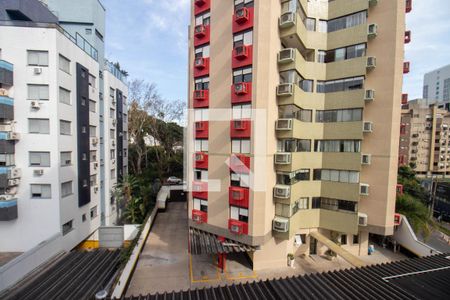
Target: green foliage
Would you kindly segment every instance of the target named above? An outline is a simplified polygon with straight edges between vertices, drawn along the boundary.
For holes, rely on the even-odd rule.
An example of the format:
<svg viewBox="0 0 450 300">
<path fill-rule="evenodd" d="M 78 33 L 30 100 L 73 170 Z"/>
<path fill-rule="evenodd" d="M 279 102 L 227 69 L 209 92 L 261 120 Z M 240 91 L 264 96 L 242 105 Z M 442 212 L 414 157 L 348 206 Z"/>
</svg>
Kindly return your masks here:
<svg viewBox="0 0 450 300">
<path fill-rule="evenodd" d="M 127 204 L 124 214 L 125 219 L 131 223 L 132 224 L 141 224 L 145 218 L 146 213 L 146 209 L 142 199 L 141 197 L 133 197 Z"/>
<path fill-rule="evenodd" d="M 429 193 L 420 185 L 420 181 L 416 177 L 414 172 L 409 166 L 401 166 L 398 171 L 398 183 L 403 185 L 403 190 L 405 194 L 408 194 L 420 201 L 424 203 L 428 202 L 429 197 Z"/>
<path fill-rule="evenodd" d="M 397 195 L 396 210 L 397 212 L 406 216 L 413 229 L 417 233 L 421 233 L 424 237 L 428 237 L 432 231 L 433 225 L 429 215 L 429 211 L 425 204 L 408 194 Z"/>
</svg>

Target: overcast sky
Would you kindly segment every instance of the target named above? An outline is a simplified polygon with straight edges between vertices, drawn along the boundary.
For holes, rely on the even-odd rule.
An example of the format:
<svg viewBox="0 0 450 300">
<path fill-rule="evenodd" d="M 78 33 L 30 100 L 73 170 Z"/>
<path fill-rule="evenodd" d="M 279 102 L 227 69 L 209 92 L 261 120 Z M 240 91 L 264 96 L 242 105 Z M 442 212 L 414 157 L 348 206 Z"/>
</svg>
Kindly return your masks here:
<svg viewBox="0 0 450 300">
<path fill-rule="evenodd" d="M 129 72 L 131 78 L 141 78 L 156 83 L 160 92 L 165 98 L 173 100 L 186 100 L 187 94 L 187 38 L 190 0 L 130 0 L 124 6 L 124 0 L 102 0 L 107 10 L 107 16 L 106 55 L 110 60 L 117 61 Z M 450 64 L 450 0 L 413 0 L 413 11 L 407 15 L 407 29 L 412 31 L 412 42 L 405 47 L 406 60 L 411 62 L 411 72 L 404 77 L 404 92 L 408 93 L 410 99 L 421 97 L 422 93 L 423 75 L 427 72 L 445 65 Z"/>
</svg>

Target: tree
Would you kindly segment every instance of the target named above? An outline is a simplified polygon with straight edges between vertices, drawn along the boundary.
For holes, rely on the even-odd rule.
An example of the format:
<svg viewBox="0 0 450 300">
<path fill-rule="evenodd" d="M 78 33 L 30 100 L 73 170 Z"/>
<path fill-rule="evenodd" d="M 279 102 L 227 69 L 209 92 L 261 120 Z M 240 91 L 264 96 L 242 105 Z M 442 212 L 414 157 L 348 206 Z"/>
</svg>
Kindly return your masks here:
<svg viewBox="0 0 450 300">
<path fill-rule="evenodd" d="M 413 229 L 416 233 L 420 233 L 425 238 L 429 236 L 434 226 L 428 212 L 428 209 L 425 204 L 419 201 L 410 195 L 409 194 L 397 195 L 396 208 L 397 212 L 406 216 Z"/>
</svg>

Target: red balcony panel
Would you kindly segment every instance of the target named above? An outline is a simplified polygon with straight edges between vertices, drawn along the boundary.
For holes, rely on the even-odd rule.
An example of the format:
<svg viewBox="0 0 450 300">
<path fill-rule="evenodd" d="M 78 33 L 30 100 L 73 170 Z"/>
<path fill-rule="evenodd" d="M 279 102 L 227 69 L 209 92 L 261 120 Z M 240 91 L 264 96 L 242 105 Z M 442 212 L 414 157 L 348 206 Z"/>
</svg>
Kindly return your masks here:
<svg viewBox="0 0 450 300">
<path fill-rule="evenodd" d="M 247 103 L 252 101 L 252 83 L 250 82 L 244 82 L 240 83 L 237 83 L 231 86 L 231 103 L 234 104 L 243 103 Z"/>
<path fill-rule="evenodd" d="M 198 121 L 196 122 L 195 123 L 195 138 L 200 139 L 206 139 L 208 138 L 209 130 L 209 125 L 208 121 Z"/>
<path fill-rule="evenodd" d="M 196 58 L 194 61 L 194 75 L 195 79 L 197 77 L 207 76 L 209 73 L 209 66 L 210 58 L 203 58 L 199 57 L 201 58 Z"/>
<path fill-rule="evenodd" d="M 192 220 L 198 224 L 207 223 L 207 213 L 202 211 L 193 209 L 192 212 Z"/>
<path fill-rule="evenodd" d="M 196 47 L 204 44 L 209 43 L 210 39 L 210 25 L 196 25 L 194 29 L 194 47 Z"/>
<path fill-rule="evenodd" d="M 228 223 L 228 227 L 230 231 L 231 232 L 238 235 L 246 234 L 247 236 L 248 232 L 248 223 L 232 219 L 229 219 Z"/>
<path fill-rule="evenodd" d="M 408 94 L 402 94 L 402 97 L 401 104 L 404 105 L 408 103 Z"/>
<path fill-rule="evenodd" d="M 407 13 L 411 12 L 412 8 L 412 0 L 406 0 L 406 11 L 405 9 L 406 13 Z"/>
<path fill-rule="evenodd" d="M 243 174 L 248 174 L 250 170 L 250 157 L 242 154 L 232 154 L 231 158 L 230 159 L 230 170 L 234 172 L 234 173 Z"/>
<path fill-rule="evenodd" d="M 407 31 L 405 32 L 404 43 L 406 44 L 410 43 L 411 39 L 411 31 Z"/>
<path fill-rule="evenodd" d="M 193 93 L 193 108 L 205 108 L 209 106 L 209 90 L 195 90 Z"/>
<path fill-rule="evenodd" d="M 403 195 L 403 185 L 401 184 L 397 184 L 396 187 L 396 192 L 401 195 Z"/>
<path fill-rule="evenodd" d="M 247 119 L 242 119 L 240 120 L 231 120 L 230 123 L 230 137 L 233 138 L 250 138 L 251 136 L 251 120 Z"/>
<path fill-rule="evenodd" d="M 234 48 L 232 54 L 232 67 L 233 69 L 242 67 L 252 65 L 253 57 L 253 46 L 251 45 L 243 45 Z"/>
<path fill-rule="evenodd" d="M 229 204 L 233 206 L 243 207 L 244 208 L 248 208 L 249 206 L 249 189 L 247 188 L 242 187 L 230 186 L 229 189 Z"/>
<path fill-rule="evenodd" d="M 410 62 L 404 62 L 403 67 L 403 73 L 406 74 L 410 72 Z"/>
<path fill-rule="evenodd" d="M 194 181 L 192 187 L 192 196 L 195 198 L 204 199 L 202 200 L 207 200 L 208 196 L 208 182 Z"/>
<path fill-rule="evenodd" d="M 210 9 L 211 0 L 195 0 L 194 3 L 194 15 L 197 15 L 206 11 Z"/>
<path fill-rule="evenodd" d="M 405 165 L 405 156 L 403 155 L 399 155 L 398 162 L 399 165 L 402 166 L 400 165 Z"/>
<path fill-rule="evenodd" d="M 194 155 L 194 165 L 196 169 L 208 169 L 208 154 L 203 152 L 196 152 Z"/>
<path fill-rule="evenodd" d="M 233 33 L 235 33 L 252 28 L 254 23 L 254 8 L 252 7 L 242 7 L 244 8 L 237 9 L 234 14 L 233 17 Z"/>
<path fill-rule="evenodd" d="M 394 226 L 397 226 L 401 224 L 401 215 L 397 213 L 395 213 L 394 216 Z"/>
</svg>

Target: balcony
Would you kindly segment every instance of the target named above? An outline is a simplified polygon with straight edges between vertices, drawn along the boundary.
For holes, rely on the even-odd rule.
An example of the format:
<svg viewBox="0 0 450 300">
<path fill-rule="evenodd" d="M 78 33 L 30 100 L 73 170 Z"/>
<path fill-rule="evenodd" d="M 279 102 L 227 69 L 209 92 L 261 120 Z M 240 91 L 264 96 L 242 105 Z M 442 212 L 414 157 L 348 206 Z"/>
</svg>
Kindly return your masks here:
<svg viewBox="0 0 450 300">
<path fill-rule="evenodd" d="M 327 49 L 335 49 L 361 43 L 367 42 L 368 38 L 368 26 L 369 25 L 365 24 L 360 25 L 329 33 L 328 32 L 327 39 Z"/>
<path fill-rule="evenodd" d="M 406 105 L 408 102 L 408 95 L 409 94 L 406 93 L 402 94 L 401 103 L 402 105 Z"/>
<path fill-rule="evenodd" d="M 324 209 L 320 209 L 320 228 L 326 229 L 339 232 L 344 232 L 354 234 L 358 234 L 358 215 L 357 213 L 335 210 Z"/>
<path fill-rule="evenodd" d="M 199 181 L 194 181 L 192 185 L 192 196 L 195 198 L 204 199 L 202 200 L 207 200 L 208 196 L 208 184 L 207 182 Z"/>
<path fill-rule="evenodd" d="M 254 8 L 252 7 L 241 7 L 243 8 L 236 9 L 234 14 L 233 17 L 233 33 L 235 33 L 249 29 L 253 27 L 254 21 Z"/>
<path fill-rule="evenodd" d="M 345 199 L 349 201 L 359 201 L 360 197 L 360 185 L 357 183 L 346 183 L 326 181 L 321 181 L 321 196 L 323 197 L 337 199 Z"/>
<path fill-rule="evenodd" d="M 229 219 L 228 222 L 228 227 L 230 231 L 231 232 L 238 235 L 248 234 L 248 223 L 232 219 Z"/>
<path fill-rule="evenodd" d="M 283 172 L 292 172 L 306 167 L 310 168 L 341 169 L 359 171 L 361 170 L 361 153 L 335 152 L 293 152 L 291 153 L 277 153 L 274 158 L 275 162 L 275 170 Z"/>
<path fill-rule="evenodd" d="M 210 39 L 210 25 L 196 25 L 194 29 L 194 47 L 196 47 L 204 44 L 209 43 Z"/>
<path fill-rule="evenodd" d="M 288 48 L 286 49 L 282 49 L 278 54 L 278 64 L 280 72 L 295 69 L 300 73 L 306 78 L 325 78 L 327 65 L 325 64 L 319 64 L 312 62 L 307 61 L 301 53 L 297 49 L 293 48 Z"/>
<path fill-rule="evenodd" d="M 201 57 L 197 58 L 196 58 L 194 62 L 194 71 L 193 73 L 195 78 L 198 77 L 207 76 L 209 73 L 209 66 L 210 58 L 206 58 Z"/>
<path fill-rule="evenodd" d="M 238 46 L 233 49 L 232 58 L 232 67 L 233 69 L 242 67 L 252 65 L 253 55 L 253 46 L 251 45 L 240 45 L 242 46 Z"/>
<path fill-rule="evenodd" d="M 209 122 L 207 121 L 199 121 L 195 122 L 195 138 L 200 139 L 207 139 L 209 134 Z"/>
<path fill-rule="evenodd" d="M 231 88 L 231 103 L 234 104 L 243 103 L 247 103 L 252 101 L 252 83 L 250 82 L 240 82 L 242 83 L 237 83 L 232 85 Z"/>
<path fill-rule="evenodd" d="M 408 74 L 410 71 L 410 62 L 404 62 L 403 67 L 403 74 Z"/>
<path fill-rule="evenodd" d="M 360 76 L 364 76 L 367 72 L 375 68 L 376 63 L 376 59 L 373 57 L 358 57 L 356 58 L 332 62 L 326 64 L 326 80 L 330 80 L 344 78 Z"/>
<path fill-rule="evenodd" d="M 207 212 L 202 211 L 193 209 L 192 212 L 192 220 L 198 224 L 207 223 Z"/>
<path fill-rule="evenodd" d="M 14 120 L 14 103 L 13 99 L 6 96 L 1 96 L 0 94 L 0 119 L 9 120 Z"/>
<path fill-rule="evenodd" d="M 234 173 L 243 174 L 248 174 L 250 171 L 250 160 L 251 160 L 249 156 L 242 154 L 233 154 L 230 158 L 230 170 L 234 172 Z"/>
<path fill-rule="evenodd" d="M 280 37 L 282 42 L 286 47 L 291 48 L 323 49 L 327 49 L 326 45 L 327 35 L 326 33 L 316 32 L 311 32 L 307 30 L 304 24 L 301 20 L 298 14 L 291 12 L 285 12 L 279 19 L 279 25 Z"/>
<path fill-rule="evenodd" d="M 9 221 L 14 220 L 18 218 L 18 214 L 17 199 L 12 196 L 8 195 L 0 195 L 0 221 Z"/>
<path fill-rule="evenodd" d="M 406 0 L 405 12 L 408 13 L 412 11 L 412 0 Z"/>
<path fill-rule="evenodd" d="M 244 208 L 248 208 L 249 206 L 249 189 L 247 188 L 242 187 L 230 186 L 229 189 L 229 205 L 234 206 L 242 207 Z"/>
<path fill-rule="evenodd" d="M 14 82 L 13 77 L 13 64 L 3 60 L 0 60 L 0 84 L 3 85 L 8 86 L 12 86 Z"/>
<path fill-rule="evenodd" d="M 211 5 L 210 4 L 211 0 L 195 0 L 194 3 L 194 15 L 197 15 L 206 11 L 209 10 Z"/>
<path fill-rule="evenodd" d="M 243 119 L 239 120 L 231 120 L 230 123 L 230 137 L 235 139 L 242 138 L 250 138 L 251 136 L 251 120 L 247 119 Z"/>
<path fill-rule="evenodd" d="M 203 152 L 196 152 L 194 155 L 194 167 L 197 169 L 208 169 L 208 154 Z"/>
<path fill-rule="evenodd" d="M 193 93 L 193 108 L 205 108 L 209 106 L 209 90 L 195 90 Z"/>
<path fill-rule="evenodd" d="M 350 1 L 346 0 L 333 0 L 335 1 L 330 1 L 328 5 L 328 19 L 332 19 L 344 16 L 349 15 L 356 12 L 366 10 L 369 8 L 369 2 L 372 2 L 372 0 L 354 0 Z"/>
<path fill-rule="evenodd" d="M 404 43 L 407 44 L 411 42 L 411 31 L 407 31 L 405 32 Z"/>
</svg>

